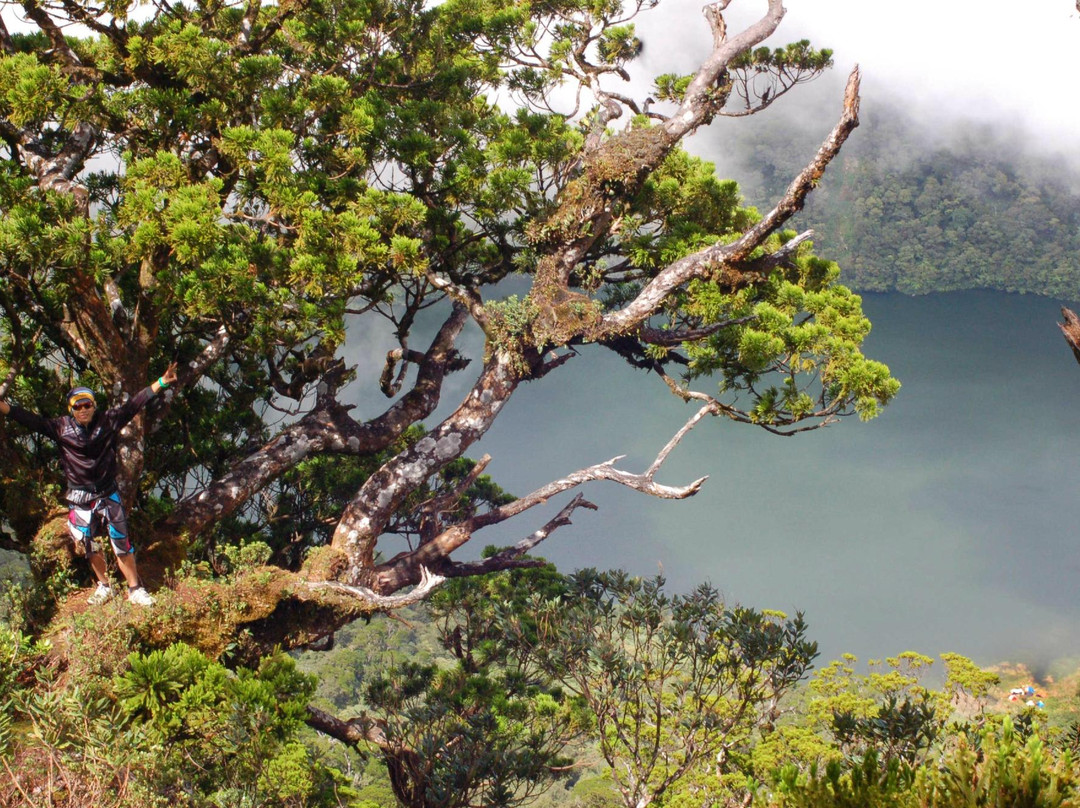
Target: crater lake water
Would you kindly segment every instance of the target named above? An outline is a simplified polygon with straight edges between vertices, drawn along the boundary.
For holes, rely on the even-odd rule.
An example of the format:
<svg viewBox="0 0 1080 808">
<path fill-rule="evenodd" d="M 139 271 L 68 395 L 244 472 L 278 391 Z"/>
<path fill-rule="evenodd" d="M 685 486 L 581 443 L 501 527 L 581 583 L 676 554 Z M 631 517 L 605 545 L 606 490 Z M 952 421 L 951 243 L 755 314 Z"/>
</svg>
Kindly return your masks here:
<svg viewBox="0 0 1080 808">
<path fill-rule="evenodd" d="M 674 453 L 658 477 L 661 482 L 680 485 L 706 474 L 710 477 L 696 498 L 663 502 L 608 483 L 592 483 L 583 490 L 599 511 L 577 510 L 572 524 L 555 532 L 537 551 L 566 571 L 585 566 L 620 567 L 644 576 L 662 572 L 677 591 L 708 580 L 732 602 L 805 614 L 824 661 L 849 651 L 865 661 L 913 649 L 932 656 L 953 650 L 986 665 L 1007 659 L 1037 664 L 1080 655 L 1080 620 L 1077 480 L 1080 463 L 1080 369 L 1056 326 L 1061 302 L 1044 298 L 980 291 L 924 296 L 863 294 L 864 308 L 874 325 L 864 352 L 888 364 L 904 387 L 879 418 L 864 424 L 852 418 L 822 430 L 786 438 L 717 418 L 702 422 Z M 579 468 L 625 453 L 623 468 L 640 472 L 692 412 L 656 380 L 630 368 L 608 352 L 588 348 L 550 378 L 522 386 L 471 456 L 493 455 L 489 471 L 502 486 L 519 495 Z M 570 497 L 566 494 L 511 524 L 475 535 L 473 545 L 511 543 L 542 525 Z M 456 406 L 470 381 L 463 373 L 446 392 L 442 410 Z"/>
</svg>

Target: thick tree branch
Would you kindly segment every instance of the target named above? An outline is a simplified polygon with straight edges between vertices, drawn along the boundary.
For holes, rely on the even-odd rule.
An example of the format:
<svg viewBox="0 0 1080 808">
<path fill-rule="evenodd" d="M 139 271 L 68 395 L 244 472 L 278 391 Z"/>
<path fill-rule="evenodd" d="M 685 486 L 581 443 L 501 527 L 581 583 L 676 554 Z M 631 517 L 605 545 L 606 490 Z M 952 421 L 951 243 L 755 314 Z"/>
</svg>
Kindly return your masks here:
<svg viewBox="0 0 1080 808">
<path fill-rule="evenodd" d="M 76 53 L 72 50 L 59 26 L 35 0 L 23 0 L 22 7 L 27 17 L 33 21 L 49 40 L 52 52 L 68 67 L 81 67 L 82 63 Z"/>
<path fill-rule="evenodd" d="M 44 190 L 67 194 L 74 197 L 83 216 L 88 214 L 89 196 L 85 187 L 74 181 L 74 177 L 80 172 L 95 147 L 98 135 L 96 127 L 86 122 L 79 122 L 71 132 L 63 148 L 58 153 L 53 154 L 24 130 L 18 130 L 18 150 L 21 158 L 36 179 L 39 187 Z"/>
<path fill-rule="evenodd" d="M 378 747 L 385 762 L 393 791 L 402 805 L 412 805 L 423 804 L 421 783 L 427 779 L 425 773 L 429 769 L 422 762 L 416 751 L 398 743 L 391 743 L 387 737 L 385 722 L 363 716 L 345 721 L 310 705 L 306 723 L 313 728 L 352 747 L 357 747 L 366 742 Z"/>
<path fill-rule="evenodd" d="M 496 416 L 519 383 L 511 356 L 497 352 L 488 359 L 475 385 L 460 406 L 424 438 L 385 464 L 365 482 L 345 510 L 334 534 L 332 546 L 344 553 L 350 562 L 344 583 L 373 586 L 374 553 L 377 540 L 404 499 L 434 474 L 459 457 L 490 428 Z"/>
<path fill-rule="evenodd" d="M 587 144 L 582 175 L 563 190 L 556 211 L 545 224 L 547 233 L 542 237 L 556 245 L 538 261 L 532 298 L 542 307 L 554 309 L 565 302 L 572 273 L 593 247 L 608 234 L 615 219 L 615 211 L 605 186 L 616 185 L 623 199 L 633 194 L 647 175 L 656 169 L 680 140 L 717 113 L 717 83 L 729 63 L 744 51 L 760 43 L 775 31 L 785 13 L 781 0 L 770 0 L 766 15 L 730 40 L 726 38 L 721 14 L 730 0 L 720 0 L 705 10 L 714 31 L 714 48 L 688 87 L 679 110 L 662 124 L 650 129 L 630 129 L 606 141 Z M 566 326 L 555 330 L 543 325 L 537 335 L 539 341 L 565 345 Z M 599 117 L 614 115 L 619 105 L 610 97 L 604 97 Z M 587 317 L 569 331 L 585 332 L 592 340 L 599 336 L 588 332 L 593 323 Z"/>
<path fill-rule="evenodd" d="M 775 32 L 785 13 L 781 0 L 769 0 L 769 6 L 765 16 L 729 40 L 726 35 L 726 26 L 721 13 L 731 0 L 719 0 L 705 7 L 704 12 L 712 28 L 714 40 L 714 50 L 703 63 L 686 89 L 683 102 L 678 111 L 661 126 L 674 141 L 683 138 L 703 123 L 707 122 L 716 111 L 714 100 L 718 80 L 734 58 L 743 52 L 759 44 Z"/>
<path fill-rule="evenodd" d="M 283 431 L 259 450 L 235 464 L 230 471 L 200 491 L 184 499 L 169 521 L 171 529 L 196 536 L 217 520 L 234 512 L 271 481 L 306 458 L 320 452 L 360 455 L 377 453 L 392 443 L 412 424 L 428 415 L 438 406 L 443 380 L 447 372 L 459 366 L 453 346 L 468 316 L 462 307 L 455 306 L 435 337 L 420 366 L 414 387 L 378 418 L 363 424 L 358 423 L 346 410 L 329 396 L 320 396 L 316 409 Z M 181 384 L 187 384 L 203 372 L 227 346 L 228 336 L 223 326 L 216 340 L 208 345 L 199 359 L 181 377 Z"/>
<path fill-rule="evenodd" d="M 849 77 L 841 117 L 812 160 L 789 187 L 784 196 L 765 217 L 735 242 L 714 245 L 678 260 L 664 269 L 644 287 L 639 295 L 622 309 L 606 314 L 599 325 L 590 335 L 595 339 L 626 333 L 646 320 L 682 285 L 695 278 L 709 277 L 724 268 L 737 272 L 745 271 L 744 260 L 802 207 L 808 194 L 816 185 L 826 167 L 839 151 L 843 143 L 858 124 L 859 89 L 859 74 L 857 66 Z M 799 245 L 789 242 L 782 250 L 783 254 L 777 260 L 777 264 Z M 758 265 L 750 264 L 748 268 L 765 268 L 768 262 Z M 799 244 L 809 236 L 808 232 L 798 239 Z"/>
<path fill-rule="evenodd" d="M 379 385 L 380 389 L 387 398 L 391 398 L 397 395 L 403 383 L 409 364 L 420 364 L 424 356 L 418 352 L 399 347 L 388 352 L 386 358 Z M 400 361 L 401 367 L 395 377 L 395 369 Z"/>
<path fill-rule="evenodd" d="M 626 456 L 617 456 L 609 460 L 574 472 L 561 479 L 553 481 L 511 503 L 478 515 L 469 521 L 469 528 L 476 530 L 505 521 L 527 510 L 544 503 L 552 497 L 586 483 L 601 480 L 611 481 L 645 494 L 664 499 L 684 499 L 697 493 L 708 478 L 702 477 L 684 486 L 669 486 L 657 483 L 654 478 L 658 467 L 655 461 L 648 472 L 637 474 L 615 468 L 615 464 Z M 677 438 L 672 439 L 677 443 L 693 424 L 681 429 Z M 695 423 L 707 412 L 700 412 L 691 420 Z M 672 447 L 670 443 L 664 449 L 664 458 Z M 711 411 L 713 407 L 708 405 L 702 410 Z"/>
<path fill-rule="evenodd" d="M 197 357 L 178 370 L 178 385 L 182 387 L 191 385 L 199 381 L 207 372 L 209 368 L 222 358 L 231 341 L 231 336 L 226 326 L 222 324 L 217 330 L 213 338 L 206 345 Z"/>
<path fill-rule="evenodd" d="M 371 720 L 363 717 L 346 720 L 340 719 L 318 708 L 309 705 L 306 723 L 316 730 L 349 746 L 354 747 L 366 742 L 373 743 L 377 745 L 385 744 L 385 734 L 382 728 Z"/>
<path fill-rule="evenodd" d="M 482 299 L 473 291 L 457 285 L 450 280 L 435 272 L 429 271 L 426 278 L 435 288 L 445 293 L 454 301 L 465 308 L 480 327 L 486 331 L 489 322 L 489 318 L 484 308 Z"/>
<path fill-rule="evenodd" d="M 124 54 L 128 53 L 127 46 L 128 35 L 126 30 L 115 25 L 115 21 L 108 24 L 102 23 L 96 15 L 83 6 L 73 0 L 63 0 L 62 4 L 70 19 L 101 35 L 111 41 L 118 51 Z"/>
</svg>

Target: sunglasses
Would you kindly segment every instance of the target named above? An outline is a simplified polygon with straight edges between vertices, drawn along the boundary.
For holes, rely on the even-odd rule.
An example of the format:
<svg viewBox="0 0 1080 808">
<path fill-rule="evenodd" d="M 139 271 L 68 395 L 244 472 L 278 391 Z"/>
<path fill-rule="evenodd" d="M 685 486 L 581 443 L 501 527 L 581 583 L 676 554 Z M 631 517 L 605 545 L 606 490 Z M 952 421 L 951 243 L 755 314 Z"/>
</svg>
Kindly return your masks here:
<svg viewBox="0 0 1080 808">
<path fill-rule="evenodd" d="M 84 401 L 72 405 L 71 409 L 74 411 L 89 409 L 92 409 L 96 406 L 93 402 Z"/>
</svg>

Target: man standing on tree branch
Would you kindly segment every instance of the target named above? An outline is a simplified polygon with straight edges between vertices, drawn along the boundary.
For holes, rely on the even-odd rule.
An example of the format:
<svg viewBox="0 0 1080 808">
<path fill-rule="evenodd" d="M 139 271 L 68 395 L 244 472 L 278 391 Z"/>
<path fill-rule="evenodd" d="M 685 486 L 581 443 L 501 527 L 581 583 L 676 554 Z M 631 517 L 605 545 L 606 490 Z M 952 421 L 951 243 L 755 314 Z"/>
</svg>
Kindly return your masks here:
<svg viewBox="0 0 1080 808">
<path fill-rule="evenodd" d="M 137 570 L 133 546 L 129 538 L 127 520 L 116 482 L 117 459 L 116 446 L 120 431 L 156 394 L 177 380 L 175 361 L 160 378 L 119 406 L 98 413 L 94 391 L 84 387 L 77 387 L 68 392 L 67 403 L 69 415 L 50 419 L 0 400 L 0 413 L 58 443 L 67 485 L 66 498 L 69 509 L 68 525 L 77 553 L 86 555 L 99 584 L 87 601 L 92 605 L 100 605 L 112 597 L 113 593 L 99 539 L 107 534 L 127 584 L 129 602 L 142 606 L 150 606 L 155 602 L 142 585 Z"/>
</svg>

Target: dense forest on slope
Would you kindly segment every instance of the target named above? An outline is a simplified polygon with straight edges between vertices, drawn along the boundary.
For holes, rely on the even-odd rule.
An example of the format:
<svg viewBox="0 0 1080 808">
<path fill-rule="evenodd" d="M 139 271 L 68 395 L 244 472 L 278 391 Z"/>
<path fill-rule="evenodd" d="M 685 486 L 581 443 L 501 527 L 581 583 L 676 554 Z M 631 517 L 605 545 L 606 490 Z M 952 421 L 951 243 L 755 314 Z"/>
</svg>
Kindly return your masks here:
<svg viewBox="0 0 1080 808">
<path fill-rule="evenodd" d="M 1012 128 L 968 121 L 954 124 L 949 133 L 929 132 L 900 107 L 879 103 L 864 112 L 860 128 L 809 201 L 797 224 L 815 230 L 817 244 L 841 265 L 843 282 L 864 291 L 896 291 L 913 294 L 980 288 L 1072 298 L 1080 285 L 1080 172 L 1062 158 L 1032 146 L 1033 135 Z M 817 145 L 799 116 L 776 116 L 733 131 L 736 142 L 727 161 L 751 203 L 764 204 L 783 190 L 792 171 Z"/>
</svg>

